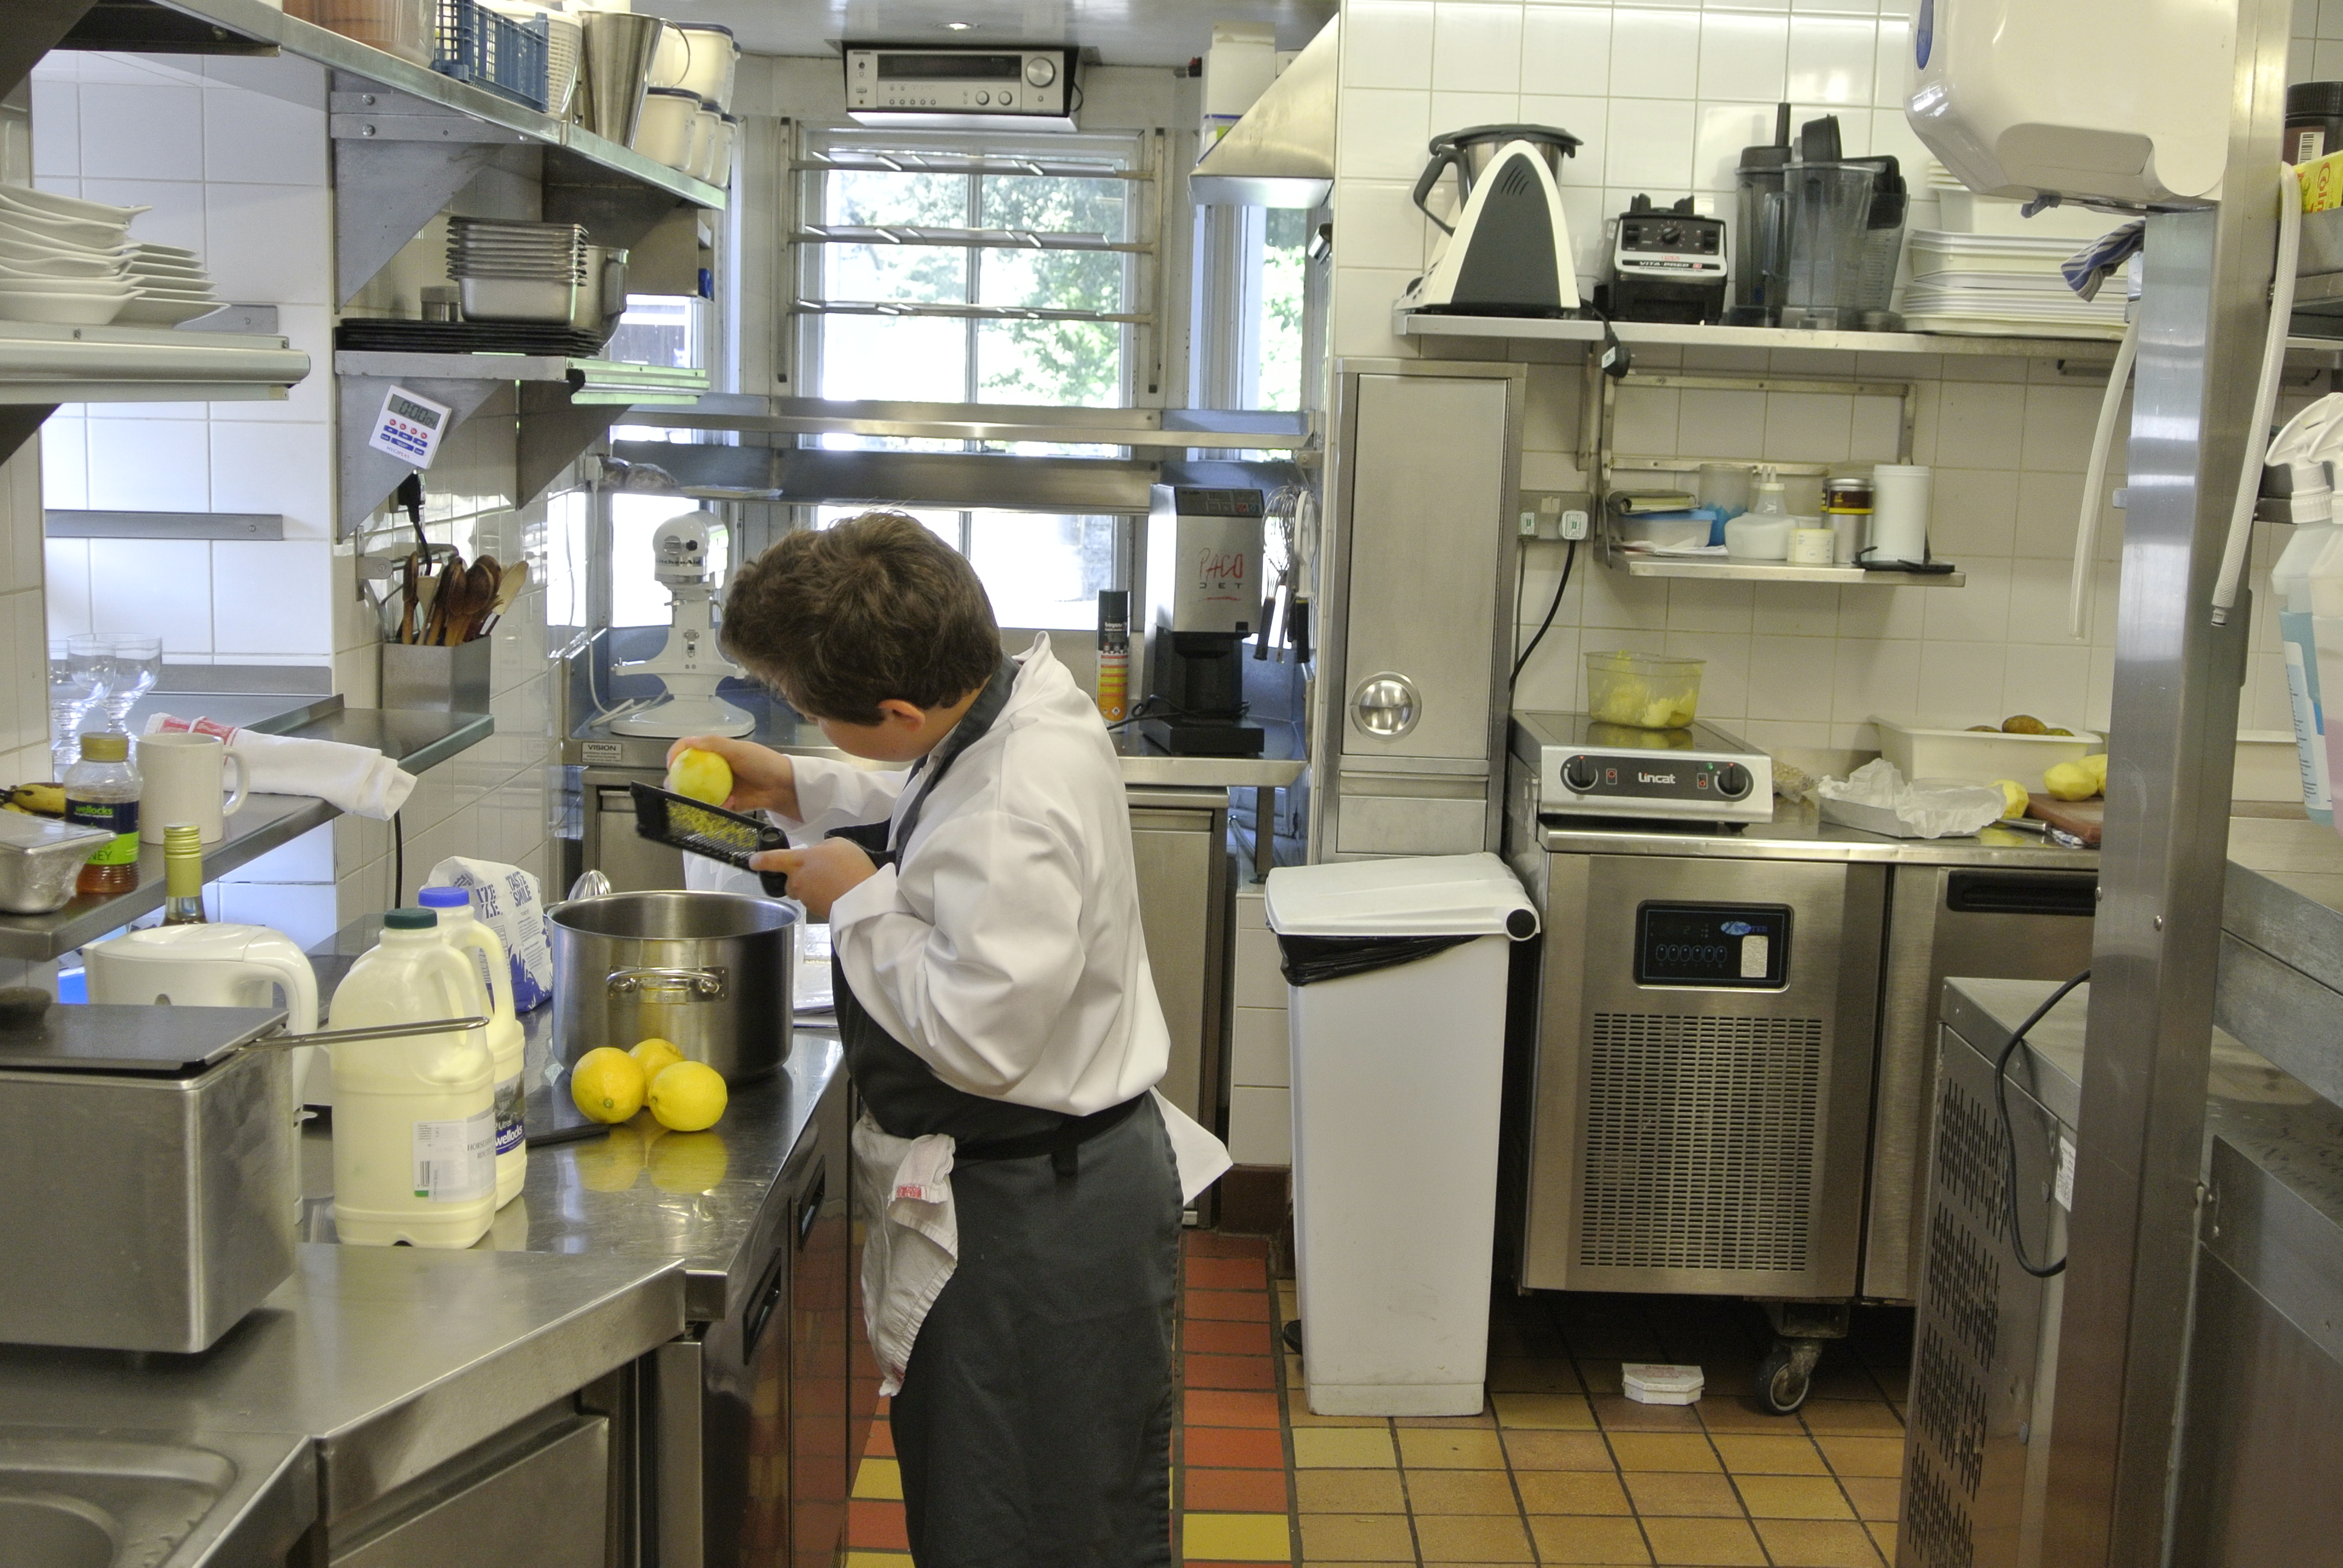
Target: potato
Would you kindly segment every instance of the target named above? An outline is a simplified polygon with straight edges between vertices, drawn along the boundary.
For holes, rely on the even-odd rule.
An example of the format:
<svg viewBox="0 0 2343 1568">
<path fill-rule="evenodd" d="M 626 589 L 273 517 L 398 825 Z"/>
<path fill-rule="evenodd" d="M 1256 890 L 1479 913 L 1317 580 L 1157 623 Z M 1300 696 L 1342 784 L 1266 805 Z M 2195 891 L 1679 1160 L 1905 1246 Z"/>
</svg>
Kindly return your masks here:
<svg viewBox="0 0 2343 1568">
<path fill-rule="evenodd" d="M 2046 791 L 2057 800 L 2077 801 L 2093 798 L 2099 793 L 2099 782 L 2093 769 L 2079 761 L 2057 763 L 2046 770 L 2044 779 Z"/>
<path fill-rule="evenodd" d="M 2030 803 L 2030 793 L 2024 785 L 2014 780 L 2004 779 L 1994 781 L 2002 791 L 2005 799 L 2004 819 L 2020 819 L 2026 816 Z"/>
<path fill-rule="evenodd" d="M 2081 765 L 2091 769 L 2097 792 L 2104 795 L 2107 780 L 2108 759 L 2106 753 L 2090 754 L 2080 759 Z"/>
<path fill-rule="evenodd" d="M 2001 726 L 2001 730 L 2006 734 L 2041 735 L 2047 731 L 2048 727 L 2039 719 L 2030 715 L 2020 714 L 2006 718 Z"/>
</svg>

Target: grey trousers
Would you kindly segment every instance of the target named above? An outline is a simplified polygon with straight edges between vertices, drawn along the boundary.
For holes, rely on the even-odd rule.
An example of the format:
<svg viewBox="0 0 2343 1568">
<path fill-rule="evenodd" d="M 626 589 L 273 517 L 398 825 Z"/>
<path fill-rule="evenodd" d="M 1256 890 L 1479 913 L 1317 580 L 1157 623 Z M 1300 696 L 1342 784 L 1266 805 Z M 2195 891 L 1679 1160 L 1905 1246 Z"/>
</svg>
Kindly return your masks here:
<svg viewBox="0 0 2343 1568">
<path fill-rule="evenodd" d="M 1182 1209 L 1175 1161 L 1161 1115 L 1151 1102 L 1080 1148 L 1079 1173 L 1061 1179 L 1048 1156 L 957 1165 L 951 1175 L 960 1236 L 960 1261 L 922 1325 L 890 1419 L 902 1474 L 910 1543 L 918 1568 L 1136 1568 L 1170 1563 L 1169 1442 L 1176 1396 L 1171 1371 Z"/>
</svg>

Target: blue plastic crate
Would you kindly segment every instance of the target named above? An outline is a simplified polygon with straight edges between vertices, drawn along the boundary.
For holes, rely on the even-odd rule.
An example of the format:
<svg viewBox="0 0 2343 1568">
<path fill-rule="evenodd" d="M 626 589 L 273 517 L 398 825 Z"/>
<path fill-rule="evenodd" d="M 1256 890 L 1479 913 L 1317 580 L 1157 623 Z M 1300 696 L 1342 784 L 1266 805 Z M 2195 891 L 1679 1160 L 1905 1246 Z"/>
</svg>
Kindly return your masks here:
<svg viewBox="0 0 2343 1568">
<path fill-rule="evenodd" d="M 548 95 L 549 24 L 541 14 L 525 24 L 516 22 L 469 0 L 437 0 L 435 70 L 544 111 Z"/>
</svg>

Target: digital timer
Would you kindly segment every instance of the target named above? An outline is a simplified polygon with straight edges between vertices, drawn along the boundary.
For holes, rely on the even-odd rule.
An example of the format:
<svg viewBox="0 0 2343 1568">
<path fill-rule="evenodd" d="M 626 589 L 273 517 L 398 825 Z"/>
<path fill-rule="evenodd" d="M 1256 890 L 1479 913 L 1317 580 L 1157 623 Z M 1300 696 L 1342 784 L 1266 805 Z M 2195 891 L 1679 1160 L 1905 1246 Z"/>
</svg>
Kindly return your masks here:
<svg viewBox="0 0 2343 1568">
<path fill-rule="evenodd" d="M 419 469 L 430 467 L 452 409 L 396 384 L 387 389 L 367 445 Z"/>
</svg>

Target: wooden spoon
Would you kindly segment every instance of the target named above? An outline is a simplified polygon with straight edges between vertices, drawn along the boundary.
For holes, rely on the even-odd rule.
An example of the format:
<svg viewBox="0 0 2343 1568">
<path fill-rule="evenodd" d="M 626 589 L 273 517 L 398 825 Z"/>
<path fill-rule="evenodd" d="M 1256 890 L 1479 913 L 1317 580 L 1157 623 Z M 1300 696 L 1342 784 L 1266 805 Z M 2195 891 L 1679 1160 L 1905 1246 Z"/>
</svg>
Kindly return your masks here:
<svg viewBox="0 0 2343 1568">
<path fill-rule="evenodd" d="M 461 554 L 451 553 L 446 565 L 430 579 L 432 589 L 428 620 L 420 639 L 425 645 L 440 645 L 444 639 L 447 618 L 454 608 L 454 601 L 460 597 L 465 580 Z"/>
<path fill-rule="evenodd" d="M 476 558 L 465 576 L 463 597 L 448 619 L 446 635 L 448 645 L 469 641 L 479 636 L 478 626 L 494 599 L 501 570 L 493 557 L 484 555 Z"/>
<path fill-rule="evenodd" d="M 529 573 L 525 560 L 503 570 L 495 598 L 476 636 L 487 635 L 500 619 L 502 614 L 526 588 Z"/>
</svg>

